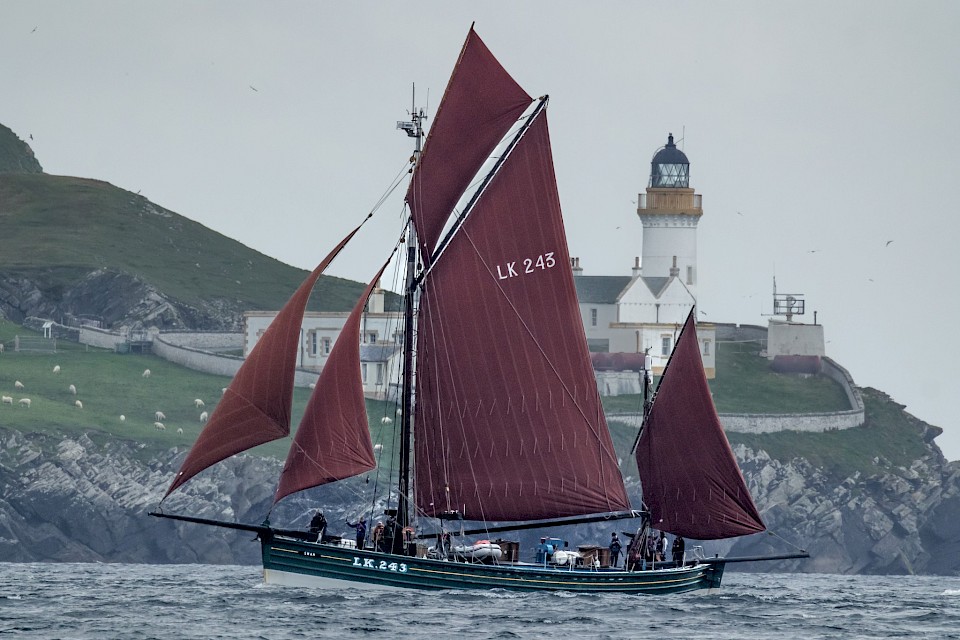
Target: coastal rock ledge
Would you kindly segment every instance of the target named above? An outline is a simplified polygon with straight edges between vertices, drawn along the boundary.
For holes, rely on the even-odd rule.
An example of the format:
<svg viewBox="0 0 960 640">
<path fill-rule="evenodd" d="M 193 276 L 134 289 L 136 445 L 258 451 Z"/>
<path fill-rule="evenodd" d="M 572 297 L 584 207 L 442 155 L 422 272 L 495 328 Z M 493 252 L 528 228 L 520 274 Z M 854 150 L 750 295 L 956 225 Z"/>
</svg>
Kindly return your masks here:
<svg viewBox="0 0 960 640">
<path fill-rule="evenodd" d="M 243 532 L 173 522 L 146 516 L 157 507 L 185 451 L 172 448 L 159 459 L 144 460 L 136 443 L 107 442 L 103 445 L 86 436 L 50 436 L 0 428 L 0 560 L 13 562 L 258 563 L 259 547 Z M 732 556 L 789 552 L 788 540 L 811 551 L 810 560 L 731 565 L 730 569 L 844 573 L 960 575 L 960 462 L 947 462 L 933 442 L 927 442 L 926 453 L 907 466 L 896 467 L 879 458 L 873 459 L 873 473 L 857 472 L 841 481 L 803 458 L 776 460 L 765 451 L 738 444 L 734 448 L 751 491 L 769 527 L 777 535 L 759 534 L 732 542 L 704 543 L 704 551 Z M 227 461 L 189 482 L 163 505 L 172 512 L 228 521 L 259 522 L 268 511 L 273 485 L 262 478 L 277 478 L 281 462 L 244 454 Z M 326 503 L 333 518 L 346 514 L 348 492 L 343 492 L 344 505 Z"/>
</svg>

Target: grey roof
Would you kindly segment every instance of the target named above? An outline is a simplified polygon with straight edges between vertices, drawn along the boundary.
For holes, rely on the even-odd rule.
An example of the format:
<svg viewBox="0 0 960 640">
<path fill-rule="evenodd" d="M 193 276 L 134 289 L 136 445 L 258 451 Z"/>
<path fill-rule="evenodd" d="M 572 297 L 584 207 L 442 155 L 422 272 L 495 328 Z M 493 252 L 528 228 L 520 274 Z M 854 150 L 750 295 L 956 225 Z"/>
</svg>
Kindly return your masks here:
<svg viewBox="0 0 960 640">
<path fill-rule="evenodd" d="M 655 298 L 659 298 L 672 278 L 670 277 L 641 277 L 641 279 L 646 285 Z"/>
<path fill-rule="evenodd" d="M 654 156 L 651 163 L 655 167 L 659 164 L 684 164 L 689 165 L 689 161 L 684 152 L 677 148 L 674 142 L 673 135 L 669 134 L 667 144 L 659 150 Z"/>
<path fill-rule="evenodd" d="M 578 299 L 580 303 L 593 304 L 615 304 L 619 296 L 633 278 L 629 276 L 585 276 L 581 275 L 574 277 Z"/>
<path fill-rule="evenodd" d="M 361 362 L 386 362 L 396 353 L 400 350 L 400 346 L 393 344 L 364 344 L 360 346 L 360 358 Z"/>
</svg>

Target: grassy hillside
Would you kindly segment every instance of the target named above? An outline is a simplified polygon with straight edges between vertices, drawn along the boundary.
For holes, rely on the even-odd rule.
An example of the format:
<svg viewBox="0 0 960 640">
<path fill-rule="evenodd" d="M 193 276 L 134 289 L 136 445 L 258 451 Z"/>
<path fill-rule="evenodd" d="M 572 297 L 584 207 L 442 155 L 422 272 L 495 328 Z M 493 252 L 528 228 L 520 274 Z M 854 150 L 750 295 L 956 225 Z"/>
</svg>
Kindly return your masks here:
<svg viewBox="0 0 960 640">
<path fill-rule="evenodd" d="M 22 275 L 41 282 L 53 297 L 94 269 L 103 268 L 140 277 L 169 296 L 191 305 L 203 300 L 223 299 L 240 302 L 243 309 L 278 309 L 306 276 L 306 272 L 279 262 L 184 217 L 154 205 L 145 198 L 98 180 L 40 174 L 0 174 L 0 260 L 0 275 Z M 360 283 L 324 276 L 312 298 L 312 309 L 348 310 L 363 291 Z M 328 249 L 323 238 L 318 238 L 318 263 Z"/>
<path fill-rule="evenodd" d="M 229 384 L 230 378 L 200 373 L 181 367 L 155 356 L 123 355 L 60 341 L 57 353 L 14 353 L 10 348 L 14 335 L 36 335 L 0 318 L 0 341 L 6 343 L 8 349 L 0 355 L 0 394 L 13 397 L 15 405 L 0 405 L 0 425 L 31 432 L 62 433 L 85 433 L 97 442 L 112 438 L 137 441 L 145 459 L 174 446 L 183 447 L 191 445 L 200 432 L 199 413 L 205 410 L 211 413 L 221 396 L 221 389 Z M 381 402 L 368 401 L 368 412 L 375 441 L 383 442 L 383 454 L 392 455 L 392 425 L 382 426 L 381 418 L 394 412 L 393 407 Z M 264 445 L 256 451 L 266 455 L 284 458 L 290 443 L 287 439 Z M 302 415 L 310 393 L 309 389 L 296 389 L 293 410 L 296 423 Z M 164 412 L 166 431 L 157 431 L 153 426 L 156 411 Z M 29 409 L 18 406 L 17 401 L 26 396 L 32 403 Z M 196 408 L 193 401 L 198 398 L 204 400 L 205 408 Z M 67 389 L 71 383 L 78 389 L 76 397 Z M 14 389 L 17 379 L 25 385 L 23 390 Z M 82 410 L 73 405 L 77 398 L 84 404 Z M 152 376 L 144 378 L 142 374 L 149 367 Z M 53 373 L 54 366 L 60 366 L 60 373 Z"/>
<path fill-rule="evenodd" d="M 189 370 L 154 356 L 120 355 L 60 340 L 58 353 L 12 353 L 13 335 L 37 335 L 0 318 L 0 341 L 9 347 L 0 356 L 0 395 L 32 399 L 31 409 L 0 404 L 0 425 L 22 430 L 52 433 L 86 433 L 96 441 L 115 438 L 139 442 L 145 459 L 174 446 L 190 446 L 200 432 L 199 412 L 213 410 L 230 379 Z M 906 466 L 927 453 L 926 443 L 936 432 L 911 416 L 882 392 L 865 388 L 866 424 L 859 428 L 822 433 L 727 434 L 730 441 L 765 450 L 775 458 L 783 460 L 802 457 L 842 479 L 857 471 L 870 475 L 877 469 L 873 458 L 881 458 L 883 465 Z M 738 367 L 745 390 L 728 394 L 725 402 L 743 401 L 744 408 L 728 404 L 726 411 L 761 411 L 778 393 L 808 398 L 802 402 L 785 399 L 781 405 L 791 412 L 805 407 L 819 411 L 827 407 L 846 408 L 845 400 L 839 407 L 833 393 L 822 393 L 820 380 L 770 373 L 764 366 L 764 360 L 749 350 L 734 351 L 718 360 L 722 379 L 727 377 L 727 367 Z M 396 423 L 382 424 L 383 416 L 395 417 L 394 405 L 368 400 L 367 407 L 372 439 L 382 445 L 383 460 L 393 459 Z M 629 454 L 637 428 L 610 420 L 611 432 L 625 474 L 636 475 Z M 606 410 L 637 410 L 637 395 L 603 399 Z M 258 447 L 257 453 L 283 458 L 289 446 L 289 438 Z M 297 388 L 294 399 L 294 424 L 298 422 L 311 392 Z M 153 429 L 155 411 L 165 412 L 166 432 Z M 195 397 L 206 402 L 203 410 L 193 406 Z M 26 386 L 21 392 L 13 388 L 17 379 Z M 70 384 L 77 386 L 77 397 L 67 391 Z M 72 405 L 77 398 L 85 404 L 81 410 Z M 147 367 L 153 373 L 148 379 L 141 376 Z M 55 365 L 62 367 L 59 374 L 52 373 Z"/>
<path fill-rule="evenodd" d="M 717 377 L 709 382 L 715 404 L 719 413 L 805 413 L 839 411 L 852 408 L 841 386 L 827 377 L 776 373 L 769 368 L 769 361 L 759 355 L 760 347 L 759 343 L 719 343 L 716 357 Z M 607 412 L 634 412 L 641 410 L 642 402 L 637 394 L 603 398 Z"/>
</svg>

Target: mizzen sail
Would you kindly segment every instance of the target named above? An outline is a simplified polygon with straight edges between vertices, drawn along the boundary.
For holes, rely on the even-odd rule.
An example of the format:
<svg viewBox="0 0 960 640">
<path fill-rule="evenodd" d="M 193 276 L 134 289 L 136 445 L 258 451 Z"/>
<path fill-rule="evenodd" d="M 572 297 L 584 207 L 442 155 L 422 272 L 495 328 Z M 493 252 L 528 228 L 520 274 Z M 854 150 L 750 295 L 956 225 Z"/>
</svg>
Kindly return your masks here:
<svg viewBox="0 0 960 640">
<path fill-rule="evenodd" d="M 476 33 L 471 28 L 449 81 L 420 158 L 415 168 L 406 198 L 409 205 L 424 261 L 428 264 L 444 226 L 459 199 L 498 143 L 533 100 L 513 79 L 499 63 Z"/>
<path fill-rule="evenodd" d="M 359 225 L 340 242 L 305 280 L 281 310 L 245 360 L 182 464 L 165 497 L 201 471 L 235 454 L 288 435 L 290 428 L 296 359 L 303 317 L 308 298 L 317 280 L 341 250 L 359 230 Z"/>
<path fill-rule="evenodd" d="M 425 279 L 418 324 L 417 381 L 415 427 L 417 507 L 428 516 L 455 509 L 471 520 L 527 520 L 628 509 L 628 501 L 598 395 L 579 312 L 563 227 L 545 112 L 535 119 Z"/>
<path fill-rule="evenodd" d="M 761 532 L 765 527 L 749 493 L 718 418 L 704 372 L 692 311 L 680 335 L 660 384 L 637 446 L 636 457 L 643 488 L 644 501 L 650 511 L 652 527 L 678 535 L 701 540 L 727 538 Z"/>
<path fill-rule="evenodd" d="M 361 474 L 376 467 L 365 405 L 360 367 L 360 318 L 371 292 L 385 269 L 385 264 L 366 289 L 348 318 L 324 366 L 296 433 L 275 493 L 274 504 L 287 495 L 309 488 Z"/>
</svg>

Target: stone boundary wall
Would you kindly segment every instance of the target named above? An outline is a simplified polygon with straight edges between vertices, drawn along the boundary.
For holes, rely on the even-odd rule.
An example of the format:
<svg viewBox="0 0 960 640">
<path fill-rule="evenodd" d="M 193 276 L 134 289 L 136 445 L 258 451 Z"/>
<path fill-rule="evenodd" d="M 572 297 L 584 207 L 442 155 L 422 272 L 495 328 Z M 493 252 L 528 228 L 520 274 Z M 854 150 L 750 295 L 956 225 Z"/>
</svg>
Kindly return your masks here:
<svg viewBox="0 0 960 640">
<path fill-rule="evenodd" d="M 208 351 L 235 350 L 242 350 L 244 343 L 244 334 L 239 332 L 164 332 L 159 334 L 166 343 L 182 347 Z"/>
<path fill-rule="evenodd" d="M 848 371 L 830 358 L 824 356 L 822 374 L 836 381 L 844 390 L 852 408 L 848 410 L 833 412 L 793 414 L 720 414 L 720 421 L 726 431 L 742 433 L 768 433 L 784 431 L 821 432 L 846 429 L 861 426 L 865 420 L 865 409 L 861 395 Z M 638 413 L 607 414 L 608 420 L 625 423 L 638 429 L 642 421 L 642 414 Z M 740 339 L 766 339 L 755 336 Z M 718 340 L 721 333 L 718 326 Z"/>
<path fill-rule="evenodd" d="M 244 357 L 218 354 L 177 343 L 182 339 L 190 343 L 205 342 L 200 336 L 211 335 L 210 344 L 226 344 L 230 346 L 210 348 L 235 348 L 233 340 L 238 339 L 242 345 L 242 334 L 213 334 L 165 333 L 154 336 L 152 352 L 167 360 L 188 368 L 201 372 L 230 377 L 234 376 L 244 361 Z M 319 376 L 317 372 L 298 369 L 295 374 L 295 386 L 306 387 L 316 382 Z M 185 336 L 197 336 L 186 339 Z"/>
<path fill-rule="evenodd" d="M 118 344 L 126 343 L 128 336 L 96 328 L 88 327 L 83 327 L 79 329 L 79 335 L 77 340 L 79 343 L 101 348 L 115 350 Z"/>
</svg>

